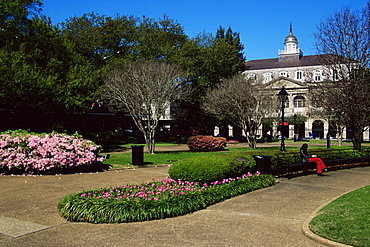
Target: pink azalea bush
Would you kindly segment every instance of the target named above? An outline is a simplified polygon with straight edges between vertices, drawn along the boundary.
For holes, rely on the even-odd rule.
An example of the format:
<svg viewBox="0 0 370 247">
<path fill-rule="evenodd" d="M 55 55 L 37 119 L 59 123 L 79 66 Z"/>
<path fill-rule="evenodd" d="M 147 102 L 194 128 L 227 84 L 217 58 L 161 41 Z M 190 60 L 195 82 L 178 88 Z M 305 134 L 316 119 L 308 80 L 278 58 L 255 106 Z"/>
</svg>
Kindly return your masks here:
<svg viewBox="0 0 370 247">
<path fill-rule="evenodd" d="M 55 133 L 47 134 L 32 134 L 25 132 L 5 132 L 0 135 L 0 170 L 4 171 L 9 170 L 19 170 L 25 173 L 35 173 L 49 171 L 59 169 L 69 169 L 80 166 L 87 165 L 91 165 L 97 162 L 102 162 L 104 158 L 98 158 L 97 154 L 99 146 L 94 144 L 92 141 L 86 140 L 76 136 Z"/>
<path fill-rule="evenodd" d="M 187 144 L 190 150 L 193 151 L 212 151 L 223 150 L 226 146 L 227 143 L 226 138 L 222 137 L 205 136 L 201 135 L 196 135 L 198 136 L 192 136 L 188 138 Z"/>
</svg>

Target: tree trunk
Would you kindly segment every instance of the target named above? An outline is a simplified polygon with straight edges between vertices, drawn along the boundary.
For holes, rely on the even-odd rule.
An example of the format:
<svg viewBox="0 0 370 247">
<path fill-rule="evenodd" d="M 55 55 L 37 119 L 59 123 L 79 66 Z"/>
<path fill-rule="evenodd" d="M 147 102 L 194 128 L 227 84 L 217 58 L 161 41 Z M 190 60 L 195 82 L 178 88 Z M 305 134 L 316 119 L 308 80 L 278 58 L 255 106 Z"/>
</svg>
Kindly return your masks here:
<svg viewBox="0 0 370 247">
<path fill-rule="evenodd" d="M 338 146 L 342 146 L 343 136 L 343 128 L 338 128 L 337 133 L 338 131 L 338 137 L 337 135 L 338 141 Z"/>
<path fill-rule="evenodd" d="M 149 155 L 150 154 L 155 154 L 155 142 L 154 135 L 155 131 L 147 131 L 144 136 L 145 136 L 146 145 L 147 145 Z"/>
<path fill-rule="evenodd" d="M 361 150 L 362 134 L 363 134 L 362 131 L 357 131 L 353 130 L 353 132 L 352 141 L 354 150 L 360 151 Z"/>
<path fill-rule="evenodd" d="M 246 137 L 248 144 L 251 149 L 256 149 L 256 134 L 253 132 L 248 132 L 245 128 L 244 131 L 246 133 Z"/>
</svg>

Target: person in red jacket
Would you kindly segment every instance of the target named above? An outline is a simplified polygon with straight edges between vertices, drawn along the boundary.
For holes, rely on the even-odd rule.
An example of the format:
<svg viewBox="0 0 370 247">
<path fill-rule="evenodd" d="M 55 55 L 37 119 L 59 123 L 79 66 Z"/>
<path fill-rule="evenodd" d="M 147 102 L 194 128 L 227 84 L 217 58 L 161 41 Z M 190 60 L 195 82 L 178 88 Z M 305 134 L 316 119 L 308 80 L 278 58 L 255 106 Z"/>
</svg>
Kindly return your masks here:
<svg viewBox="0 0 370 247">
<path fill-rule="evenodd" d="M 318 158 L 317 155 L 311 155 L 308 151 L 308 143 L 307 145 L 306 143 L 302 145 L 300 149 L 300 156 L 301 156 L 304 163 L 308 163 L 312 162 L 316 163 L 317 167 L 317 174 L 318 176 L 322 176 L 323 175 L 322 173 L 324 169 L 326 172 L 326 167 L 324 163 L 321 158 Z"/>
</svg>

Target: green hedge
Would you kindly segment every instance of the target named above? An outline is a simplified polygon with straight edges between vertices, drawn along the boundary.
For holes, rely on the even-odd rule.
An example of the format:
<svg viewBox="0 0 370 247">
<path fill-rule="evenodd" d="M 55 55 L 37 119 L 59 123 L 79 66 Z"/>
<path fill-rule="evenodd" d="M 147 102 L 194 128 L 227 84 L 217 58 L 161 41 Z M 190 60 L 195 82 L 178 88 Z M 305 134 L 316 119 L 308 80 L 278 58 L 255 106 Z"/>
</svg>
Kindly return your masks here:
<svg viewBox="0 0 370 247">
<path fill-rule="evenodd" d="M 113 188 L 86 191 L 66 196 L 59 202 L 58 207 L 61 216 L 65 218 L 69 221 L 96 223 L 116 223 L 144 221 L 161 219 L 180 216 L 200 210 L 214 204 L 239 195 L 252 191 L 274 185 L 276 180 L 270 175 L 255 175 L 244 178 L 232 180 L 225 183 L 208 186 L 202 190 L 194 189 L 180 195 L 175 196 L 169 195 L 158 200 L 146 200 L 142 198 L 137 198 L 129 200 L 115 200 L 118 198 L 94 198 L 82 195 L 105 192 L 110 193 Z"/>
<path fill-rule="evenodd" d="M 256 164 L 254 158 L 246 153 L 241 152 L 239 153 L 217 154 L 200 156 L 187 159 L 181 160 L 175 163 L 170 168 L 168 172 L 172 179 L 179 179 L 194 182 L 205 183 L 209 183 L 215 181 L 219 181 L 226 178 L 237 177 L 252 171 Z"/>
</svg>

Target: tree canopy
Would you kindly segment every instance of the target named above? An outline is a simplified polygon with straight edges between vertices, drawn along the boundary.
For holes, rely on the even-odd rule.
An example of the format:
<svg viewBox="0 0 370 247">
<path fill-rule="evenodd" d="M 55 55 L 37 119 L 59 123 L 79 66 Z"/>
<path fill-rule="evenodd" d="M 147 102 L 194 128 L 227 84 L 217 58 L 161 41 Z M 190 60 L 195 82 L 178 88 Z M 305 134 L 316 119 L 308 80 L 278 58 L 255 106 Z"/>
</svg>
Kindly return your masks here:
<svg viewBox="0 0 370 247">
<path fill-rule="evenodd" d="M 216 35 L 204 34 L 191 38 L 187 36 L 181 24 L 165 15 L 158 20 L 146 17 L 123 16 L 119 15 L 107 16 L 96 13 L 86 13 L 79 17 L 72 17 L 56 25 L 51 24 L 51 19 L 42 15 L 43 0 L 11 0 L 0 2 L 0 108 L 5 109 L 11 114 L 5 118 L 13 124 L 7 125 L 16 128 L 23 128 L 39 131 L 53 129 L 57 126 L 64 129 L 74 128 L 70 119 L 73 115 L 89 113 L 92 102 L 96 101 L 99 90 L 103 84 L 102 74 L 125 62 L 144 60 L 176 64 L 184 71 L 184 76 L 195 89 L 191 98 L 186 101 L 178 102 L 178 106 L 189 106 L 189 111 L 179 112 L 177 116 L 185 129 L 201 123 L 200 119 L 208 120 L 198 106 L 207 90 L 214 87 L 222 79 L 230 76 L 243 69 L 244 64 L 243 47 L 240 43 L 239 34 L 230 29 L 224 30 L 221 26 L 217 31 Z"/>
</svg>

